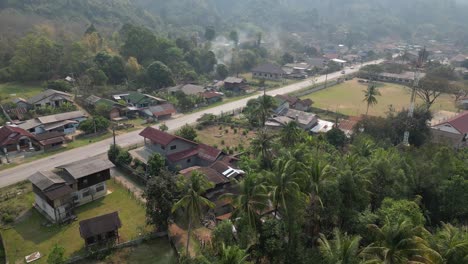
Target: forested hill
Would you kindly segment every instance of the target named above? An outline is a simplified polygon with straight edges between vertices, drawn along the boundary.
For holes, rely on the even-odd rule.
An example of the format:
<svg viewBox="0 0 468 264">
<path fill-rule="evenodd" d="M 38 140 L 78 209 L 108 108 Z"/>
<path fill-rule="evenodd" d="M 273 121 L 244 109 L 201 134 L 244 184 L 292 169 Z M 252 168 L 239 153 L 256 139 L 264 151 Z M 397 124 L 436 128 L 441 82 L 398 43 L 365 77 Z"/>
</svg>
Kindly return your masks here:
<svg viewBox="0 0 468 264">
<path fill-rule="evenodd" d="M 275 30 L 280 31 L 304 31 L 321 33 L 325 36 L 340 29 L 357 31 L 364 38 L 372 39 L 389 36 L 395 36 L 407 39 L 433 36 L 433 38 L 468 38 L 468 5 L 466 1 L 446 0 L 303 0 L 182 0 L 175 1 L 159 0 L 135 0 L 139 5 L 159 16 L 168 24 L 186 27 L 214 25 L 227 28 L 241 25 L 258 26 L 267 31 Z"/>
<path fill-rule="evenodd" d="M 155 30 L 159 30 L 161 24 L 158 18 L 135 5 L 134 1 L 128 0 L 0 0 L 0 36 L 13 37 L 22 35 L 26 32 L 31 30 L 35 26 L 40 26 L 45 27 L 57 33 L 64 33 L 69 37 L 73 37 L 74 34 L 81 36 L 86 28 L 92 23 L 99 27 L 101 31 L 111 33 L 119 30 L 122 25 L 126 23 L 130 23 L 144 25 Z"/>
</svg>

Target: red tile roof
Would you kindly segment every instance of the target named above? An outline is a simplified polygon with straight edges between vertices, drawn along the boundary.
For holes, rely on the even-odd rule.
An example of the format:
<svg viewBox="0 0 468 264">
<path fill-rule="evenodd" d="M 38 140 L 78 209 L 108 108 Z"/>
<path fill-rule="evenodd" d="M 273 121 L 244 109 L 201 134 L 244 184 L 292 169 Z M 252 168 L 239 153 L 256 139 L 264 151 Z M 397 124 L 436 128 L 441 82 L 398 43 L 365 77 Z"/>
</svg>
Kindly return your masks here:
<svg viewBox="0 0 468 264">
<path fill-rule="evenodd" d="M 196 167 L 191 167 L 179 172 L 182 174 L 187 178 L 191 176 L 193 171 L 198 171 L 205 176 L 207 180 L 215 184 L 215 185 L 222 184 L 230 182 L 228 178 L 224 176 L 220 173 L 213 169 L 208 167 L 202 167 L 194 166 Z"/>
<path fill-rule="evenodd" d="M 222 152 L 222 151 L 215 148 L 203 144 L 199 144 L 199 145 L 193 148 L 172 154 L 167 156 L 168 160 L 172 162 L 176 162 L 190 157 L 197 156 L 202 159 L 212 162 L 214 162 Z"/>
<path fill-rule="evenodd" d="M 204 92 L 203 94 L 202 92 L 202 96 L 206 99 L 209 99 L 218 97 L 222 97 L 222 94 L 215 92 Z"/>
<path fill-rule="evenodd" d="M 8 126 L 4 126 L 0 128 L 0 146 L 5 146 L 7 145 L 16 143 L 21 137 L 25 136 L 32 139 L 35 137 L 30 133 L 25 130 L 18 127 Z"/>
<path fill-rule="evenodd" d="M 166 146 L 171 142 L 179 137 L 176 136 L 162 131 L 151 127 L 146 127 L 139 135 L 145 138 L 147 138 L 158 144 L 160 144 Z M 180 139 L 185 140 L 187 139 L 184 139 L 180 138 Z"/>
<path fill-rule="evenodd" d="M 171 154 L 167 156 L 167 159 L 172 162 L 175 162 L 192 157 L 197 155 L 198 153 L 198 152 L 197 148 L 193 148 L 189 149 Z"/>
<path fill-rule="evenodd" d="M 445 124 L 449 124 L 456 129 L 461 133 L 464 134 L 464 133 L 468 133 L 468 111 L 466 111 L 454 117 L 444 121 L 437 125 Z"/>
<path fill-rule="evenodd" d="M 361 119 L 362 121 L 362 117 L 354 116 L 352 116 L 347 119 L 348 120 L 343 120 L 339 123 L 338 128 L 342 130 L 352 131 L 356 125 Z"/>
<path fill-rule="evenodd" d="M 218 158 L 222 151 L 213 147 L 204 144 L 200 144 L 186 139 L 178 136 L 167 133 L 157 129 L 150 127 L 146 127 L 139 135 L 143 137 L 151 140 L 155 143 L 165 146 L 169 145 L 173 141 L 177 139 L 188 143 L 194 146 L 193 148 L 168 155 L 167 157 L 171 162 L 179 161 L 186 158 L 197 155 L 201 158 L 205 160 L 214 162 Z"/>
<path fill-rule="evenodd" d="M 222 151 L 216 148 L 203 144 L 199 144 L 198 147 L 198 156 L 203 159 L 205 160 L 214 162 L 219 156 L 220 154 L 221 156 Z"/>
</svg>

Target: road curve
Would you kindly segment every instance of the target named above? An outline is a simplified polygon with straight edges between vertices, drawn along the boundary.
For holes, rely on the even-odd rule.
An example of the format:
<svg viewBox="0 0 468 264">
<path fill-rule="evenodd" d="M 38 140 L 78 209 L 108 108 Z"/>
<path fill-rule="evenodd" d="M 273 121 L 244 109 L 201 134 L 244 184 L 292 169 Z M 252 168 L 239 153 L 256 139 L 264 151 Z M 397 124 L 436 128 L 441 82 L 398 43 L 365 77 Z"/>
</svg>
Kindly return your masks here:
<svg viewBox="0 0 468 264">
<path fill-rule="evenodd" d="M 0 171 L 0 187 L 4 187 L 27 179 L 29 176 L 38 171 L 45 170 L 49 170 L 55 167 L 89 157 L 97 156 L 107 152 L 112 142 L 112 138 L 104 140 L 78 148 L 63 152 L 41 159 L 22 164 L 9 169 Z M 220 114 L 223 112 L 228 112 L 245 106 L 250 99 L 256 98 L 260 95 L 254 95 L 249 97 L 197 112 L 191 114 L 183 115 L 177 118 L 169 120 L 165 122 L 170 130 L 175 130 L 186 124 L 190 124 L 195 123 L 198 118 L 207 113 L 216 114 Z M 297 91 L 312 86 L 312 79 L 306 79 L 306 80 L 273 90 L 267 91 L 268 95 L 273 96 L 280 94 L 285 94 Z M 124 147 L 136 144 L 143 140 L 138 134 L 142 131 L 138 130 L 117 136 L 116 139 L 117 144 Z M 328 80 L 343 76 L 340 72 L 328 74 Z M 356 73 L 360 67 L 356 65 L 354 69 L 346 69 L 346 74 Z M 317 83 L 323 83 L 325 80 L 325 76 L 314 77 Z M 362 65 L 375 64 L 381 63 L 384 60 L 371 61 Z"/>
</svg>

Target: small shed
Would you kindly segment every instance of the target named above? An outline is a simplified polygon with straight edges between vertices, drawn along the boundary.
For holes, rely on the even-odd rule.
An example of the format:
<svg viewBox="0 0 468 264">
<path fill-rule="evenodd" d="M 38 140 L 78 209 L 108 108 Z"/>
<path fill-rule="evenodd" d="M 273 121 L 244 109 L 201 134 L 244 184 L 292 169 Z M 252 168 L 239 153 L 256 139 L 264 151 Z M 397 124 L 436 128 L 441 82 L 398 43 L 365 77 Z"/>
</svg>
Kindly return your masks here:
<svg viewBox="0 0 468 264">
<path fill-rule="evenodd" d="M 118 229 L 122 227 L 121 221 L 118 215 L 118 212 L 114 212 L 107 214 L 84 220 L 79 222 L 80 235 L 85 241 L 85 245 L 87 246 L 96 245 L 94 244 L 113 243 L 119 240 L 119 236 Z"/>
</svg>

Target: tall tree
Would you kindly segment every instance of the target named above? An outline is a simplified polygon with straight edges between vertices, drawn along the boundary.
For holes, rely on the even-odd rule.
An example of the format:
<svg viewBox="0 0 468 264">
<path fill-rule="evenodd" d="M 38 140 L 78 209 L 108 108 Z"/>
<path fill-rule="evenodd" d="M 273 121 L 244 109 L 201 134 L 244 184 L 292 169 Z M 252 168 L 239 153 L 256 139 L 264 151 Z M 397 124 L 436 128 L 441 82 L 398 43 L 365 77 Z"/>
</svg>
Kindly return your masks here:
<svg viewBox="0 0 468 264">
<path fill-rule="evenodd" d="M 263 168 L 270 168 L 271 166 L 271 162 L 273 154 L 273 140 L 275 136 L 264 129 L 258 131 L 255 137 L 251 141 L 251 147 L 252 151 L 256 156 L 260 158 Z"/>
<path fill-rule="evenodd" d="M 160 230 L 166 230 L 168 225 L 168 220 L 172 215 L 172 208 L 177 197 L 177 188 L 175 180 L 176 176 L 168 171 L 165 170 L 150 178 L 147 182 L 144 197 L 146 200 L 146 215 L 147 223 L 153 225 Z"/>
<path fill-rule="evenodd" d="M 207 190 L 213 187 L 212 183 L 207 181 L 204 175 L 197 171 L 194 171 L 189 179 L 183 187 L 182 194 L 182 198 L 174 204 L 172 208 L 172 213 L 183 208 L 185 216 L 188 221 L 187 243 L 186 246 L 186 256 L 189 256 L 189 245 L 191 238 L 192 226 L 197 223 L 199 223 L 200 219 L 203 215 L 204 209 L 208 207 L 209 208 L 214 208 L 214 204 L 206 198 L 202 196 Z"/>
<path fill-rule="evenodd" d="M 210 42 L 214 40 L 216 36 L 216 32 L 214 27 L 213 26 L 209 26 L 205 28 L 205 39 Z"/>
<path fill-rule="evenodd" d="M 372 259 L 380 261 L 384 263 L 393 264 L 414 263 L 411 261 L 418 261 L 415 263 L 441 263 L 442 260 L 439 254 L 428 246 L 428 242 L 423 237 L 429 233 L 424 228 L 419 226 L 415 227 L 408 222 L 407 221 L 393 223 L 387 222 L 384 226 L 380 227 L 376 225 L 370 225 L 369 227 L 372 231 L 375 237 L 375 242 L 365 248 L 362 252 L 366 259 Z"/>
<path fill-rule="evenodd" d="M 468 232 L 462 228 L 455 227 L 450 224 L 443 224 L 442 226 L 430 240 L 431 247 L 439 253 L 447 264 L 468 263 Z"/>
<path fill-rule="evenodd" d="M 147 74 L 149 81 L 149 82 L 153 87 L 158 89 L 161 88 L 170 86 L 175 84 L 172 74 L 172 72 L 169 67 L 168 67 L 163 63 L 159 61 L 154 62 L 148 66 L 147 70 Z"/>
<path fill-rule="evenodd" d="M 258 175 L 249 173 L 251 174 L 246 175 L 242 180 L 236 183 L 238 187 L 239 193 L 234 194 L 230 193 L 223 196 L 224 199 L 229 199 L 234 209 L 233 217 L 245 217 L 248 219 L 248 223 L 253 230 L 258 230 L 259 225 L 260 221 L 260 217 L 259 213 L 264 211 L 268 205 L 268 199 L 267 190 Z"/>
<path fill-rule="evenodd" d="M 350 236 L 346 234 L 341 233 L 337 228 L 333 232 L 334 240 L 329 240 L 325 235 L 321 234 L 318 241 L 320 253 L 326 262 L 326 264 L 356 264 L 361 263 L 359 256 L 359 245 L 361 240 L 361 236 Z"/>
<path fill-rule="evenodd" d="M 371 82 L 368 87 L 367 90 L 364 90 L 364 100 L 362 101 L 366 102 L 367 106 L 366 112 L 366 116 L 368 115 L 369 107 L 374 105 L 378 102 L 376 97 L 379 96 L 380 96 L 380 92 L 378 91 L 376 86 L 375 83 L 373 83 Z"/>
<path fill-rule="evenodd" d="M 450 82 L 446 79 L 435 77 L 425 77 L 420 80 L 418 87 L 416 87 L 416 93 L 418 97 L 422 99 L 426 106 L 428 110 L 440 95 L 441 96 L 444 93 L 451 93 Z"/>
<path fill-rule="evenodd" d="M 297 125 L 299 124 L 295 121 L 290 121 L 284 126 L 282 128 L 280 132 L 280 140 L 283 146 L 289 147 L 293 146 L 297 143 L 299 142 L 302 131 L 302 129 Z"/>
<path fill-rule="evenodd" d="M 219 259 L 216 263 L 223 264 L 245 264 L 250 263 L 246 260 L 249 256 L 250 255 L 246 252 L 247 251 L 242 249 L 237 246 L 225 246 L 223 243 L 221 250 L 220 256 Z"/>
<path fill-rule="evenodd" d="M 233 42 L 234 46 L 237 47 L 239 43 L 239 36 L 237 31 L 236 30 L 232 30 L 229 35 L 229 39 Z"/>
</svg>

